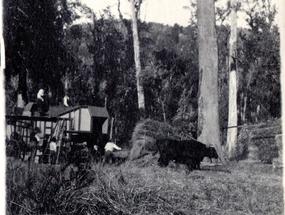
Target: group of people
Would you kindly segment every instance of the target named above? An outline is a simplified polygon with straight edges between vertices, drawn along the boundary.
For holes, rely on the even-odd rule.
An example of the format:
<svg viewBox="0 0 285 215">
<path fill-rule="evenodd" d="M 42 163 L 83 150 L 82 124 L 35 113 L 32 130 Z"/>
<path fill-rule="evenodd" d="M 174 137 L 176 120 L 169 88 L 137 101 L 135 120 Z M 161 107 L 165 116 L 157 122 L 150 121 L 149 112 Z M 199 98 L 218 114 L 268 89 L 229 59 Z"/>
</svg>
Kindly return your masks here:
<svg viewBox="0 0 285 215">
<path fill-rule="evenodd" d="M 42 157 L 48 153 L 48 163 L 55 164 L 56 162 L 57 147 L 56 138 L 54 137 L 53 136 L 47 144 L 48 139 L 43 139 L 43 141 L 41 141 L 41 130 L 37 127 L 31 132 L 30 137 L 30 141 L 27 147 L 28 150 L 26 151 L 30 151 L 30 155 L 28 159 L 29 162 L 39 162 L 39 160 L 37 156 L 38 154 L 42 155 Z"/>
<path fill-rule="evenodd" d="M 40 162 L 39 157 L 36 155 L 41 155 L 41 158 L 48 156 L 48 163 L 53 164 L 57 163 L 59 148 L 59 144 L 55 136 L 47 139 L 42 137 L 43 141 L 41 141 L 41 131 L 38 127 L 34 129 L 33 128 L 30 134 L 30 140 L 28 144 L 26 144 L 25 149 L 23 153 L 24 154 L 23 161 L 25 158 L 25 154 L 30 151 L 30 155 L 28 159 L 31 162 Z M 122 149 L 114 143 L 116 142 L 110 140 L 108 141 L 99 139 L 98 145 L 96 145 L 89 151 L 93 156 L 99 158 L 96 160 L 101 160 L 103 150 L 99 152 L 99 145 L 102 146 L 102 143 L 106 141 L 107 142 L 104 147 L 103 163 L 113 163 L 115 158 L 114 151 Z M 36 96 L 37 111 L 41 116 L 45 116 L 49 109 L 49 99 L 52 95 L 46 91 L 49 91 L 42 88 L 38 90 L 37 97 Z M 70 144 L 69 147 L 65 147 L 64 143 L 62 141 L 61 152 L 61 158 L 64 154 L 66 155 L 72 150 Z M 69 96 L 67 91 L 63 99 L 63 105 L 68 108 L 71 105 Z M 21 151 L 20 149 L 17 151 Z"/>
<path fill-rule="evenodd" d="M 57 141 L 56 137 L 46 138 L 41 138 L 41 129 L 37 127 L 32 130 L 30 134 L 30 141 L 25 146 L 22 142 L 20 147 L 17 148 L 17 153 L 13 156 L 16 156 L 25 160 L 25 155 L 29 153 L 28 160 L 30 162 L 42 162 L 51 164 L 55 164 L 61 160 L 68 160 L 71 154 L 71 160 L 68 162 L 74 162 L 72 161 L 78 159 L 80 160 L 82 156 L 80 151 L 84 151 L 91 155 L 87 158 L 91 161 L 91 157 L 95 158 L 94 161 L 100 161 L 103 157 L 103 164 L 109 164 L 115 162 L 115 156 L 113 152 L 123 150 L 118 146 L 116 145 L 114 141 L 110 140 L 104 145 L 104 154 L 102 158 L 102 151 L 100 154 L 100 149 L 98 145 L 95 144 L 92 151 L 87 148 L 87 143 L 85 142 L 81 143 L 79 148 L 75 146 L 77 144 L 71 144 L 65 137 L 61 142 L 61 147 L 59 147 L 59 142 Z M 18 133 L 12 136 L 18 137 L 16 141 L 19 141 L 21 135 Z M 59 149 L 60 148 L 61 152 L 59 157 L 58 155 Z M 14 146 L 18 146 L 20 144 L 13 143 Z M 80 153 L 76 153 L 77 150 Z M 22 155 L 23 153 L 23 159 Z"/>
<path fill-rule="evenodd" d="M 38 111 L 41 116 L 45 116 L 49 109 L 49 97 L 51 97 L 51 93 L 46 93 L 45 89 L 40 88 L 37 94 L 36 104 L 37 102 L 37 107 Z M 68 94 L 70 93 L 66 92 L 62 102 L 64 107 L 68 107 L 71 106 L 71 102 L 69 97 Z"/>
</svg>

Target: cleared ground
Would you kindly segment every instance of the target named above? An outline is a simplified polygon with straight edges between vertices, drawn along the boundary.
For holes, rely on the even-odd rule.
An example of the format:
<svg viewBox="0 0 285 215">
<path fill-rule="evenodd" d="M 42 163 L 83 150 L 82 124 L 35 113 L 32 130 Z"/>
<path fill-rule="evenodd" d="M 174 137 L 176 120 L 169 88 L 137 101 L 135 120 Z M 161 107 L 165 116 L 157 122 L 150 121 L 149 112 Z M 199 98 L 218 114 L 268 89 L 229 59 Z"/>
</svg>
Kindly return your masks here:
<svg viewBox="0 0 285 215">
<path fill-rule="evenodd" d="M 225 172 L 223 167 L 211 167 L 203 166 L 201 171 L 194 171 L 189 174 L 182 168 L 160 168 L 155 165 L 143 168 L 138 168 L 126 165 L 121 167 L 127 188 L 136 185 L 142 190 L 154 192 L 156 196 L 161 197 L 165 200 L 165 205 L 171 205 L 176 211 L 180 211 L 186 214 L 279 214 L 283 214 L 282 203 L 283 196 L 281 171 L 278 172 L 273 170 L 271 165 L 244 163 L 232 164 L 228 168 L 232 173 Z M 116 171 L 113 167 L 107 170 L 111 176 Z M 152 211 L 154 215 L 158 211 Z M 140 213 L 143 214 L 142 210 Z"/>
</svg>

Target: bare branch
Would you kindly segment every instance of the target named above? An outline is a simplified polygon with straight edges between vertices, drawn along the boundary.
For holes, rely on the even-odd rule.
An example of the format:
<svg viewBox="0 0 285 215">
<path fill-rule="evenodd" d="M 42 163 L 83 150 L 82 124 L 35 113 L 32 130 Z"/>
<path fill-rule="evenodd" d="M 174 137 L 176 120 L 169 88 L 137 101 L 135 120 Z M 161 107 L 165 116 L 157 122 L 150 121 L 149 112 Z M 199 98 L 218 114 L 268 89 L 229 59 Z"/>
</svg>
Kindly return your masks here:
<svg viewBox="0 0 285 215">
<path fill-rule="evenodd" d="M 117 7 L 119 15 L 120 20 L 123 21 L 124 19 L 123 15 L 122 15 L 120 7 L 121 3 L 120 0 L 118 0 L 118 7 Z"/>
<path fill-rule="evenodd" d="M 118 7 L 117 7 L 119 15 L 119 18 L 123 24 L 127 32 L 130 33 L 129 31 L 128 24 L 127 20 L 125 19 L 124 18 L 121 11 L 120 6 L 121 3 L 120 0 L 118 0 Z"/>
<path fill-rule="evenodd" d="M 141 4 L 142 4 L 143 0 L 134 0 L 135 12 L 137 19 L 139 19 Z"/>
</svg>

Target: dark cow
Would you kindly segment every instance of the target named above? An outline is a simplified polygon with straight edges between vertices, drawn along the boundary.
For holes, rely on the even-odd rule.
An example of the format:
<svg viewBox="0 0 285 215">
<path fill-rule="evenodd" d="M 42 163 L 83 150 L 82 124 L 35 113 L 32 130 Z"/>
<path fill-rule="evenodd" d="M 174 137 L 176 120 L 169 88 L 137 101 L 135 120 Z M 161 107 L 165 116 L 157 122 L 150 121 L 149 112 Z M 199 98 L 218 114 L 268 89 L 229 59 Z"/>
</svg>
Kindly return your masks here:
<svg viewBox="0 0 285 215">
<path fill-rule="evenodd" d="M 206 157 L 210 158 L 211 163 L 212 162 L 212 158 L 217 159 L 218 159 L 218 155 L 215 148 L 211 146 L 209 147 L 208 148 Z"/>
<path fill-rule="evenodd" d="M 217 152 L 216 151 L 214 147 L 208 147 L 204 144 L 198 141 L 193 139 L 189 140 L 185 140 L 181 141 L 168 139 L 160 139 L 156 141 L 156 142 L 160 155 L 158 162 L 160 166 L 167 166 L 171 160 L 175 161 L 177 163 L 186 164 L 189 170 L 190 171 L 194 169 L 200 169 L 200 164 L 204 157 L 214 158 L 218 158 Z"/>
</svg>

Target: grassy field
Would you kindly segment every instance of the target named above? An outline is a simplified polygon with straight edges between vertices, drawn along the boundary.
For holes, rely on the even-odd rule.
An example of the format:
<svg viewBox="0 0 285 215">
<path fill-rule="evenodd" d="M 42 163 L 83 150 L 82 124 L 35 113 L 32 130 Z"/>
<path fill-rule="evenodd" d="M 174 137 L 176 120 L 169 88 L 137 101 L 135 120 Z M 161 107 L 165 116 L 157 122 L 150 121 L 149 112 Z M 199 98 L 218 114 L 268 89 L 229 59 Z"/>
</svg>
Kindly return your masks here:
<svg viewBox="0 0 285 215">
<path fill-rule="evenodd" d="M 203 166 L 201 171 L 194 171 L 188 174 L 183 166 L 177 167 L 172 166 L 165 168 L 158 167 L 155 162 L 144 165 L 134 162 L 127 162 L 119 166 L 104 166 L 98 164 L 92 165 L 94 181 L 89 186 L 81 188 L 62 187 L 58 180 L 50 180 L 44 188 L 43 183 L 48 180 L 47 174 L 51 174 L 51 170 L 44 172 L 38 168 L 33 169 L 34 183 L 18 180 L 21 168 L 26 168 L 24 164 L 8 163 L 7 192 L 8 214 L 123 214 L 171 214 L 175 215 L 190 214 L 224 214 L 228 215 L 249 214 L 283 214 L 283 203 L 282 176 L 281 171 L 274 171 L 270 165 L 247 163 L 243 162 L 230 164 L 227 168 L 231 173 L 223 171 L 223 167 L 216 168 Z M 50 190 L 49 186 L 59 186 L 58 190 L 46 196 L 44 189 Z M 30 194 L 26 191 L 27 183 L 30 186 Z M 31 195 L 38 196 L 31 200 Z"/>
</svg>

